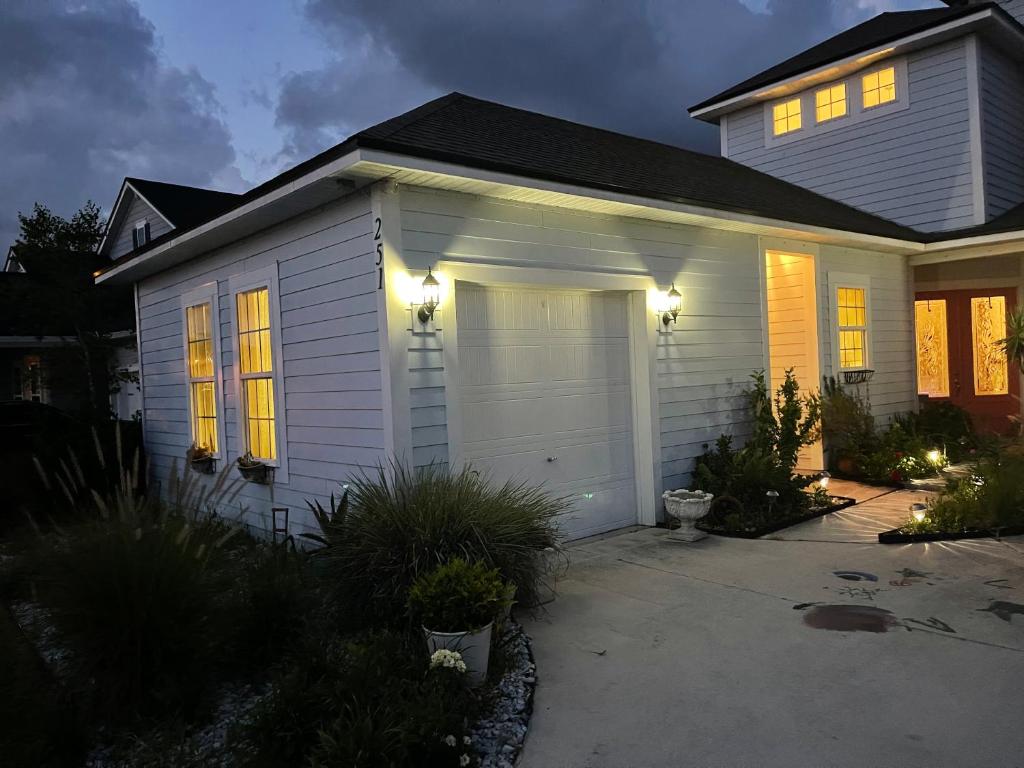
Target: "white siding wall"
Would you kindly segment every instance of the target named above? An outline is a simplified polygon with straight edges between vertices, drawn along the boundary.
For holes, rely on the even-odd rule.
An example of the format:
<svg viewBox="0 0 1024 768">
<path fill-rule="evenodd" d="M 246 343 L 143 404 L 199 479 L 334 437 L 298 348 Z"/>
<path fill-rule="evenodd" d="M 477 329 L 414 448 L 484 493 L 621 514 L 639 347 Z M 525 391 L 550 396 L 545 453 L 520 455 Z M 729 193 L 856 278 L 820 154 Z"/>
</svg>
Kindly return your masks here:
<svg viewBox="0 0 1024 768">
<path fill-rule="evenodd" d="M 878 215 L 927 231 L 949 230 L 974 225 L 970 158 L 966 52 L 963 40 L 953 41 L 908 55 L 909 108 L 769 148 L 765 146 L 764 104 L 759 104 L 730 114 L 727 122 L 729 157 L 736 161 Z M 851 89 L 850 98 L 859 98 L 859 89 Z"/>
<path fill-rule="evenodd" d="M 823 376 L 836 375 L 833 357 L 833 335 L 837 312 L 836 301 L 828 287 L 828 272 L 836 272 L 869 275 L 871 291 L 871 340 L 874 356 L 870 365 L 876 372 L 869 383 L 858 386 L 862 395 L 867 395 L 877 419 L 883 423 L 892 415 L 916 409 L 915 359 L 913 333 L 913 296 L 910 272 L 904 257 L 823 245 L 820 252 L 819 289 L 820 329 L 819 336 L 823 345 Z"/>
<path fill-rule="evenodd" d="M 134 197 L 122 222 L 114 240 L 110 253 L 110 258 L 115 259 L 128 253 L 133 250 L 133 229 L 137 221 L 146 220 L 150 226 L 150 239 L 154 240 L 172 229 L 167 222 L 144 201 L 129 191 L 125 193 Z"/>
<path fill-rule="evenodd" d="M 996 216 L 1024 202 L 1024 65 L 1018 60 L 1013 60 L 986 42 L 979 44 L 982 115 L 982 131 L 985 172 L 986 213 L 988 218 Z M 1019 3 L 1020 18 L 1024 19 L 1024 0 Z"/>
<path fill-rule="evenodd" d="M 180 464 L 190 442 L 181 319 L 181 295 L 215 279 L 219 287 L 221 347 L 225 389 L 226 435 L 222 440 L 230 463 L 238 456 L 238 405 L 233 382 L 234 320 L 228 278 L 278 262 L 283 362 L 285 400 L 283 411 L 287 432 L 289 482 L 268 487 L 245 483 L 240 500 L 250 509 L 249 523 L 269 530 L 270 506 L 289 506 L 293 531 L 298 532 L 312 524 L 304 500 L 327 497 L 347 477 L 365 467 L 374 467 L 383 457 L 383 425 L 375 261 L 368 195 L 359 193 L 147 279 L 139 285 L 140 322 L 139 335 L 143 367 L 147 447 L 156 479 L 163 479 L 175 458 Z"/>
<path fill-rule="evenodd" d="M 683 310 L 673 335 L 658 337 L 656 372 L 659 408 L 660 460 L 664 488 L 685 485 L 696 457 L 723 432 L 732 432 L 740 442 L 749 432 L 742 393 L 748 387 L 750 374 L 764 365 L 759 277 L 759 243 L 753 236 L 633 219 L 626 219 L 464 195 L 403 187 L 401 193 L 403 251 L 410 268 L 423 269 L 444 259 L 489 263 L 512 263 L 578 271 L 621 271 L 651 276 L 665 289 L 673 279 L 683 295 Z M 410 351 L 411 393 L 414 456 L 418 464 L 448 459 L 444 387 L 443 332 L 429 336 L 414 336 Z"/>
</svg>

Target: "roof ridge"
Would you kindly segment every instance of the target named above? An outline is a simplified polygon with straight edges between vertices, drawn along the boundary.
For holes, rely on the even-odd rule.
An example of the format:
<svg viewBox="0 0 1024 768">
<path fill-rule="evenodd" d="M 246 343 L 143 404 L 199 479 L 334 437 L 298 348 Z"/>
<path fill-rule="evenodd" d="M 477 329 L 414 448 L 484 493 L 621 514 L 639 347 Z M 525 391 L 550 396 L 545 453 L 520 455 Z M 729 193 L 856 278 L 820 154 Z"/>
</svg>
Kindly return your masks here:
<svg viewBox="0 0 1024 768">
<path fill-rule="evenodd" d="M 457 91 L 452 91 L 446 94 L 436 98 L 397 116 L 381 122 L 360 131 L 351 138 L 378 133 L 384 133 L 376 138 L 388 138 L 404 128 L 449 106 L 463 99 L 471 98 Z"/>
<path fill-rule="evenodd" d="M 124 181 L 133 184 L 151 184 L 203 192 L 235 196 L 240 196 L 240 193 L 232 192 L 170 182 L 153 179 L 147 179 L 139 177 L 125 176 Z"/>
</svg>

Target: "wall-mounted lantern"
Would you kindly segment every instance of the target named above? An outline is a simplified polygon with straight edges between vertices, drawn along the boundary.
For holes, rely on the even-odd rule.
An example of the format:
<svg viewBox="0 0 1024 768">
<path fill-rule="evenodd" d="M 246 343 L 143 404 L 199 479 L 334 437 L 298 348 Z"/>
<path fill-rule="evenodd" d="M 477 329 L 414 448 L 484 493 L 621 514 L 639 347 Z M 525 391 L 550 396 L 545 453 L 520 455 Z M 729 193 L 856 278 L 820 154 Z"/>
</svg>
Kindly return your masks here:
<svg viewBox="0 0 1024 768">
<path fill-rule="evenodd" d="M 656 313 L 660 318 L 659 330 L 664 333 L 671 333 L 671 325 L 675 324 L 682 307 L 682 297 L 679 291 L 675 287 L 673 282 L 670 290 L 666 293 L 662 295 L 659 305 L 656 309 Z"/>
<path fill-rule="evenodd" d="M 433 276 L 431 268 L 428 266 L 428 273 L 422 283 L 422 295 L 421 304 L 418 310 L 417 316 L 421 323 L 425 325 L 433 319 L 434 313 L 440 304 L 440 285 L 437 279 Z"/>
</svg>

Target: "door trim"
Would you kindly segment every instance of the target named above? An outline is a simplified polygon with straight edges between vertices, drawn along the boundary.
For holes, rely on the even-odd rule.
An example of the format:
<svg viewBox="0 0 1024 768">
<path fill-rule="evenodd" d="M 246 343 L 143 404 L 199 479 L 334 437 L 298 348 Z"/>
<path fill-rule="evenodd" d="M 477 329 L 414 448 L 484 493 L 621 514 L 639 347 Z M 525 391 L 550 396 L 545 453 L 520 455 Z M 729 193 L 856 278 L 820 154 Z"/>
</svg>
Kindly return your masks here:
<svg viewBox="0 0 1024 768">
<path fill-rule="evenodd" d="M 447 293 L 443 314 L 443 375 L 447 419 L 449 461 L 452 466 L 461 466 L 463 461 L 462 405 L 459 396 L 458 325 L 456 298 L 459 283 L 472 283 L 488 287 L 509 286 L 533 289 L 622 291 L 627 294 L 627 301 L 634 470 L 637 522 L 642 525 L 656 525 L 658 504 L 657 491 L 661 484 L 660 436 L 654 428 L 657 418 L 657 396 L 655 366 L 656 332 L 654 322 L 648 322 L 650 296 L 658 288 L 651 277 L 634 275 L 568 272 L 556 269 L 495 266 L 445 260 L 438 263 L 437 271 Z"/>
</svg>

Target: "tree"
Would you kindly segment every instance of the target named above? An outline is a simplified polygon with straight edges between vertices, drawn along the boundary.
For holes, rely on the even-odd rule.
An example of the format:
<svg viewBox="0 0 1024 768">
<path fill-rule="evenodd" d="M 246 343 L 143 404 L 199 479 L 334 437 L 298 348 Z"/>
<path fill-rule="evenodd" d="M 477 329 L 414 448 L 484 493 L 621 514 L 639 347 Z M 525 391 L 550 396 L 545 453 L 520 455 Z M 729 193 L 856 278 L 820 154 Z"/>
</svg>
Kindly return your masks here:
<svg viewBox="0 0 1024 768">
<path fill-rule="evenodd" d="M 20 233 L 14 247 L 18 259 L 26 272 L 16 280 L 5 280 L 0 286 L 0 302 L 9 316 L 3 324 L 25 335 L 64 337 L 69 347 L 50 356 L 52 387 L 56 378 L 62 386 L 81 390 L 90 415 L 109 414 L 110 387 L 107 366 L 111 332 L 133 328 L 131 292 L 126 286 L 95 285 L 93 273 L 101 263 L 95 251 L 104 234 L 100 208 L 90 200 L 68 220 L 36 202 L 31 215 L 19 214 Z"/>
</svg>

